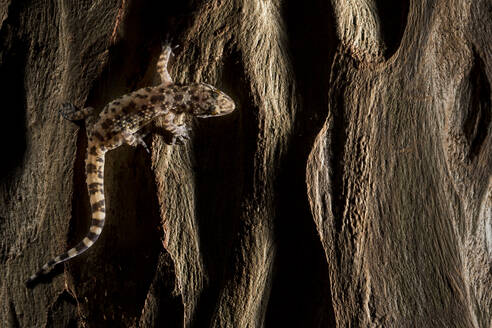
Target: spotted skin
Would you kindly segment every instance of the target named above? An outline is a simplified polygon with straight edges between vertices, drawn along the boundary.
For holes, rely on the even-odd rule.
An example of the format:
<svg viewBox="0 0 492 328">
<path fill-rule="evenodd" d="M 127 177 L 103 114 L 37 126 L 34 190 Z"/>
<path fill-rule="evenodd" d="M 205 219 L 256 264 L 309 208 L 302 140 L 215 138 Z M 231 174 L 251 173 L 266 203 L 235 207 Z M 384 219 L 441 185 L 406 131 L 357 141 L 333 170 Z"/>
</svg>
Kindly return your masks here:
<svg viewBox="0 0 492 328">
<path fill-rule="evenodd" d="M 180 114 L 188 114 L 199 117 L 208 117 L 219 116 L 231 113 L 235 108 L 235 104 L 231 98 L 211 85 L 200 83 L 185 85 L 174 84 L 167 69 L 168 62 L 172 52 L 170 46 L 164 46 L 157 64 L 157 71 L 161 78 L 161 84 L 151 87 L 146 87 L 122 96 L 107 104 L 96 118 L 94 123 L 94 108 L 88 107 L 80 110 L 72 104 L 63 104 L 60 114 L 67 119 L 74 121 L 85 120 L 88 139 L 88 144 L 86 162 L 86 179 L 90 202 L 92 220 L 88 233 L 79 244 L 44 264 L 40 270 L 28 279 L 27 284 L 33 283 L 39 277 L 50 272 L 55 265 L 68 260 L 81 254 L 93 245 L 99 237 L 104 226 L 106 212 L 104 190 L 104 168 L 106 152 L 125 144 L 132 146 L 142 145 L 148 152 L 147 147 L 143 139 L 146 133 L 146 128 L 156 117 L 163 117 L 163 128 L 172 135 L 171 145 L 188 139 L 188 127 L 184 124 L 176 124 L 174 118 Z"/>
</svg>

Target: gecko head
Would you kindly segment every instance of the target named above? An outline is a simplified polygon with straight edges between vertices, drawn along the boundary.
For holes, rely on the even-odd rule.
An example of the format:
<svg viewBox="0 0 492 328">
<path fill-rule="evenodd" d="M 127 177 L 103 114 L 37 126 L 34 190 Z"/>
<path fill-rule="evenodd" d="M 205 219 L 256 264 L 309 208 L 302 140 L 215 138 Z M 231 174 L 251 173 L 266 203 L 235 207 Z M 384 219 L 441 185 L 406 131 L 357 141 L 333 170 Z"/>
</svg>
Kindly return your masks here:
<svg viewBox="0 0 492 328">
<path fill-rule="evenodd" d="M 194 115 L 198 117 L 205 117 L 220 116 L 228 114 L 232 112 L 235 108 L 235 104 L 233 100 L 227 95 L 221 91 L 210 85 L 203 83 L 198 83 L 192 93 L 192 99 L 194 99 L 193 108 L 192 110 Z"/>
</svg>

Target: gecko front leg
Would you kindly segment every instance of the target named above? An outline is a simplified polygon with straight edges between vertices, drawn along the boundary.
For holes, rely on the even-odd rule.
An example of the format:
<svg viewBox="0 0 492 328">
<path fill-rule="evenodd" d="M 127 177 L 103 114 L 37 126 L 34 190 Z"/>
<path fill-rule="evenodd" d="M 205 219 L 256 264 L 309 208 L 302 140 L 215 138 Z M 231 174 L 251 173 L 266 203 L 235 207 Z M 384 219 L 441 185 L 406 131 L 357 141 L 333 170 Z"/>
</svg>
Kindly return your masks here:
<svg viewBox="0 0 492 328">
<path fill-rule="evenodd" d="M 78 108 L 78 107 L 71 103 L 63 103 L 59 112 L 62 117 L 79 125 L 78 121 L 85 121 L 86 125 L 92 125 L 97 118 L 95 109 L 92 107 L 86 107 L 82 109 Z"/>
<path fill-rule="evenodd" d="M 188 127 L 185 123 L 181 124 L 177 124 L 173 123 L 167 127 L 165 128 L 172 134 L 172 138 L 171 145 L 178 144 L 184 144 L 186 140 L 189 140 L 189 131 L 190 129 Z"/>
<path fill-rule="evenodd" d="M 170 134 L 171 140 L 167 143 L 171 145 L 178 144 L 182 144 L 189 139 L 189 129 L 185 122 L 180 124 L 175 123 L 175 116 L 172 112 L 165 115 L 163 122 L 163 130 Z"/>
</svg>

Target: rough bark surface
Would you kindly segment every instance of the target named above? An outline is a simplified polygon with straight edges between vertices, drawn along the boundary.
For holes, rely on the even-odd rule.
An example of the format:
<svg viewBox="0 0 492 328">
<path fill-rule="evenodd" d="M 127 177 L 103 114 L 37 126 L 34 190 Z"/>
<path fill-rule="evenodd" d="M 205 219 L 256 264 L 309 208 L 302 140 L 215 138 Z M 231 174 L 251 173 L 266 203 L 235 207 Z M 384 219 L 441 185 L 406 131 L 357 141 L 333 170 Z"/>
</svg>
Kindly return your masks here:
<svg viewBox="0 0 492 328">
<path fill-rule="evenodd" d="M 492 4 L 488 1 L 424 1 L 396 2 L 385 7 L 377 1 L 334 2 L 340 46 L 333 62 L 329 89 L 328 116 L 310 155 L 307 168 L 307 181 L 311 206 L 327 259 L 334 312 L 338 326 L 417 327 L 492 327 L 492 178 L 491 96 L 490 83 L 492 76 Z M 395 13 L 401 13 L 401 20 L 391 27 Z"/>
<path fill-rule="evenodd" d="M 10 104 L 4 105 L 1 134 L 5 153 L 0 179 L 0 326 L 10 327 L 415 327 L 492 327 L 492 92 L 492 4 L 486 0 L 449 2 L 438 0 L 384 2 L 375 0 L 330 1 L 234 0 L 155 2 L 140 0 L 83 1 L 52 0 L 0 1 L 0 88 Z M 87 231 L 89 214 L 84 168 L 86 131 L 61 118 L 57 110 L 64 101 L 100 109 L 113 98 L 155 82 L 155 65 L 162 41 L 169 34 L 179 46 L 170 71 L 176 82 L 204 81 L 218 86 L 236 100 L 237 110 L 229 116 L 213 119 L 188 120 L 194 129 L 189 144 L 168 147 L 158 135 L 148 137 L 151 155 L 140 148 L 121 147 L 107 155 L 106 172 L 107 224 L 100 239 L 87 253 L 57 268 L 45 281 L 28 290 L 23 281 L 50 258 L 78 242 Z"/>
</svg>

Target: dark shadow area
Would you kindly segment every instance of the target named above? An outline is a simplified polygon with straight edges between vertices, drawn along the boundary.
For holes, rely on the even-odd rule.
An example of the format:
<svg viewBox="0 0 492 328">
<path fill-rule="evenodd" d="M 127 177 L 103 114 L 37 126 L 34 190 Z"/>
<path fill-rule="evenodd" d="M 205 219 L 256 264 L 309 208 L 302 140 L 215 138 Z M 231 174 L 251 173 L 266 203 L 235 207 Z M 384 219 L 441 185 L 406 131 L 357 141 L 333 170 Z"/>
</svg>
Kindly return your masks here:
<svg viewBox="0 0 492 328">
<path fill-rule="evenodd" d="M 295 126 L 288 152 L 282 160 L 282 165 L 276 186 L 277 194 L 278 213 L 275 222 L 276 241 L 278 246 L 273 283 L 266 319 L 266 327 L 335 327 L 335 322 L 330 293 L 328 268 L 324 251 L 310 210 L 305 179 L 307 159 L 317 135 L 321 129 L 328 113 L 328 94 L 331 63 L 339 42 L 336 37 L 333 12 L 329 4 L 319 1 L 309 7 L 301 2 L 291 1 L 284 7 L 285 19 L 297 89 L 300 96 L 300 103 L 295 119 Z"/>
<path fill-rule="evenodd" d="M 139 327 L 156 327 L 179 328 L 183 327 L 184 308 L 181 295 L 175 294 L 175 274 L 173 261 L 169 253 L 163 251 L 160 256 L 154 280 L 149 290 L 149 301 L 145 305 L 146 308 L 141 318 Z M 163 295 L 166 297 L 161 297 Z"/>
<path fill-rule="evenodd" d="M 258 133 L 258 124 L 255 115 L 257 111 L 246 108 L 251 102 L 248 95 L 243 93 L 246 78 L 243 74 L 242 67 L 238 65 L 240 53 L 225 51 L 230 54 L 225 56 L 222 77 L 218 79 L 225 84 L 216 86 L 229 95 L 236 102 L 236 110 L 227 116 L 221 117 L 195 120 L 193 146 L 195 159 L 197 214 L 197 219 L 199 226 L 200 246 L 204 265 L 208 278 L 208 283 L 198 302 L 197 313 L 193 327 L 209 327 L 217 305 L 220 293 L 223 289 L 225 281 L 236 275 L 234 263 L 235 256 L 234 249 L 240 249 L 237 245 L 240 226 L 241 205 L 247 193 L 254 191 L 245 189 L 253 186 L 245 186 L 245 181 L 253 181 L 254 167 L 254 157 L 256 146 L 256 137 Z"/>
<path fill-rule="evenodd" d="M 59 294 L 56 300 L 50 307 L 47 316 L 47 320 L 46 327 L 54 327 L 77 328 L 78 326 L 77 319 L 75 319 L 77 316 L 77 302 L 71 294 L 65 289 L 61 294 Z"/>
<path fill-rule="evenodd" d="M 22 40 L 22 36 L 18 33 L 20 24 L 19 19 L 21 10 L 23 10 L 21 2 L 14 2 L 10 4 L 7 18 L 3 23 L 0 33 L 0 90 L 2 90 L 2 117 L 0 120 L 0 140 L 2 140 L 2 150 L 3 154 L 1 164 L 0 183 L 8 183 L 7 179 L 11 176 L 16 168 L 20 168 L 22 165 L 27 146 L 26 139 L 26 117 L 27 105 L 25 97 L 25 87 L 24 83 L 28 46 L 28 40 Z"/>
<path fill-rule="evenodd" d="M 18 315 L 16 312 L 14 303 L 11 300 L 9 303 L 8 318 L 7 323 L 8 327 L 15 328 L 21 328 L 21 324 L 20 324 Z"/>
<path fill-rule="evenodd" d="M 376 0 L 376 5 L 381 26 L 381 36 L 386 47 L 384 57 L 388 59 L 396 52 L 400 45 L 407 23 L 409 8 L 409 0 L 397 0 L 393 1 L 381 0 Z"/>
<path fill-rule="evenodd" d="M 463 129 L 470 146 L 468 157 L 472 159 L 478 155 L 488 133 L 490 128 L 492 111 L 491 100 L 491 92 L 490 83 L 487 77 L 485 69 L 485 64 L 476 51 L 474 51 L 474 63 L 470 72 L 469 79 L 471 90 L 471 98 L 469 102 L 470 104 L 466 110 L 467 114 L 464 123 Z M 466 104 L 467 102 L 462 103 Z"/>
</svg>

